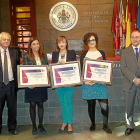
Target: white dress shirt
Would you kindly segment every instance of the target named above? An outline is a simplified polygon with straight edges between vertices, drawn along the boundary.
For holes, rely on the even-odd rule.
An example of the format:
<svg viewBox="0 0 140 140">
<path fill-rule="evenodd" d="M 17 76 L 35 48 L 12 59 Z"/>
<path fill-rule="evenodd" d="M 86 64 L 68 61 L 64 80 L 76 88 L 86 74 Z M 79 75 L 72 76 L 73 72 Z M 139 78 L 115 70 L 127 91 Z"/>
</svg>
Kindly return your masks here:
<svg viewBox="0 0 140 140">
<path fill-rule="evenodd" d="M 10 81 L 14 80 L 12 68 L 10 56 L 8 48 L 6 50 L 7 57 L 8 69 L 8 73 L 9 81 Z M 4 55 L 5 51 L 4 53 L 5 50 L 1 47 L 0 46 L 1 59 L 2 63 L 3 77 L 3 83 L 4 81 Z"/>
<path fill-rule="evenodd" d="M 134 51 L 135 55 L 136 53 L 136 49 L 134 48 L 138 48 L 138 52 L 139 54 L 140 45 L 139 43 L 138 47 L 136 47 L 132 45 L 132 47 Z"/>
<path fill-rule="evenodd" d="M 41 65 L 41 62 L 40 57 L 35 57 L 37 56 L 34 57 L 37 65 Z"/>
</svg>

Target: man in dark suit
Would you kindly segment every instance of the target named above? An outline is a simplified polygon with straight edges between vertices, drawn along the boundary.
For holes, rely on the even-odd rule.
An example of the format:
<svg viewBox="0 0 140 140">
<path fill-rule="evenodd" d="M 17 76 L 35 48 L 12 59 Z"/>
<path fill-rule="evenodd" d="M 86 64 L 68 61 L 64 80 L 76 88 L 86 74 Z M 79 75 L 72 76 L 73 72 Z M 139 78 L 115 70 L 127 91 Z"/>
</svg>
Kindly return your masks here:
<svg viewBox="0 0 140 140">
<path fill-rule="evenodd" d="M 140 32 L 136 30 L 132 32 L 131 33 L 130 37 L 132 45 L 127 48 L 123 50 L 122 49 L 121 60 L 121 69 L 124 76 L 124 84 L 123 88 L 125 95 L 126 112 L 126 116 L 127 128 L 125 131 L 125 135 L 127 136 L 131 134 L 132 131 L 134 131 L 135 123 L 134 125 L 133 119 L 133 115 L 134 111 L 133 111 L 135 99 L 137 95 L 137 97 L 139 104 L 139 108 L 140 106 L 140 53 Z"/>
<path fill-rule="evenodd" d="M 11 37 L 9 33 L 3 32 L 0 35 L 0 132 L 1 134 L 2 126 L 2 113 L 6 102 L 8 110 L 8 119 L 7 123 L 9 132 L 11 132 L 11 134 L 15 135 L 17 134 L 16 125 L 17 127 L 17 122 L 16 118 L 17 114 L 17 66 L 19 63 L 18 52 L 10 47 L 9 47 L 10 45 Z"/>
</svg>

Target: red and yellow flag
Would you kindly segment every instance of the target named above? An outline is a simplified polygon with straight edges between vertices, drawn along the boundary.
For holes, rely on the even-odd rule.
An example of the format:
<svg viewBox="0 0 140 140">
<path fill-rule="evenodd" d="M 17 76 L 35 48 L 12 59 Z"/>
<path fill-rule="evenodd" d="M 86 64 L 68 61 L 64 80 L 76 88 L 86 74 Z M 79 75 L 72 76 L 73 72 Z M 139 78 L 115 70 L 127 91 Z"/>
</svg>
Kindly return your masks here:
<svg viewBox="0 0 140 140">
<path fill-rule="evenodd" d="M 122 0 L 120 2 L 120 10 L 119 14 L 120 28 L 120 48 L 125 48 L 125 34 L 126 30 L 125 25 L 124 10 L 123 7 Z"/>
<path fill-rule="evenodd" d="M 129 1 L 127 0 L 126 14 L 126 42 L 125 40 L 126 44 L 125 42 L 125 47 L 129 47 L 131 44 L 130 38 L 131 28 L 130 16 L 131 18 L 130 13 Z"/>
<path fill-rule="evenodd" d="M 119 30 L 119 20 L 117 8 L 117 4 L 116 0 L 115 0 L 113 14 L 112 25 L 111 30 L 114 34 L 114 44 L 113 42 L 114 49 L 120 49 L 120 39 L 119 35 L 120 37 Z"/>
<path fill-rule="evenodd" d="M 131 27 L 132 31 L 135 30 L 136 30 L 136 18 L 135 9 L 135 5 L 134 0 L 133 0 L 132 5 L 131 13 L 131 17 L 132 29 Z"/>
</svg>

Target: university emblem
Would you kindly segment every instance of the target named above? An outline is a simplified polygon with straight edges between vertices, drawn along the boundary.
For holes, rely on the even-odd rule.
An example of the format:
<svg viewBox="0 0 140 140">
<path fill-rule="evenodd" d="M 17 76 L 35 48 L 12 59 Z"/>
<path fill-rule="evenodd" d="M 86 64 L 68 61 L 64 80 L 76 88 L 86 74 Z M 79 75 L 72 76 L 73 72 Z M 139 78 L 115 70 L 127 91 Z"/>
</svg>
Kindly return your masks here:
<svg viewBox="0 0 140 140">
<path fill-rule="evenodd" d="M 51 8 L 50 12 L 49 17 L 51 23 L 54 28 L 60 31 L 67 31 L 72 29 L 76 24 L 78 20 L 78 15 L 77 11 L 73 5 L 67 2 L 60 2 L 56 4 Z"/>
</svg>

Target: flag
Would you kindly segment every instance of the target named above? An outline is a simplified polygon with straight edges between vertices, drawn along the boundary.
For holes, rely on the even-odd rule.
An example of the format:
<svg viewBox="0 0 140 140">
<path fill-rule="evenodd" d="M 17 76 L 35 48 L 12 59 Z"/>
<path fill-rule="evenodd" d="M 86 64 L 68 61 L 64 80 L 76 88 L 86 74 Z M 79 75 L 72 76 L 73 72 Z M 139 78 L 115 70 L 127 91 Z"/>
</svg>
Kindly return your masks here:
<svg viewBox="0 0 140 140">
<path fill-rule="evenodd" d="M 131 15 L 131 19 L 132 27 L 132 31 L 136 30 L 136 18 L 135 9 L 135 5 L 134 0 L 133 0 L 132 4 Z"/>
<path fill-rule="evenodd" d="M 131 29 L 130 16 L 130 12 L 129 1 L 127 0 L 126 14 L 126 42 L 125 40 L 126 44 L 125 42 L 125 47 L 129 47 L 131 43 L 130 38 Z"/>
<path fill-rule="evenodd" d="M 116 0 L 115 0 L 114 5 L 113 16 L 112 21 L 112 25 L 111 30 L 114 34 L 114 38 L 113 45 L 114 49 L 120 49 L 120 43 L 119 30 L 119 20 L 117 8 L 117 4 Z"/>
<path fill-rule="evenodd" d="M 137 28 L 140 32 L 140 1 L 138 1 L 139 7 L 138 8 L 137 21 Z"/>
<path fill-rule="evenodd" d="M 120 48 L 125 48 L 125 31 L 126 33 L 125 24 L 124 11 L 123 7 L 122 0 L 121 0 L 120 5 L 119 19 L 120 25 Z"/>
</svg>

